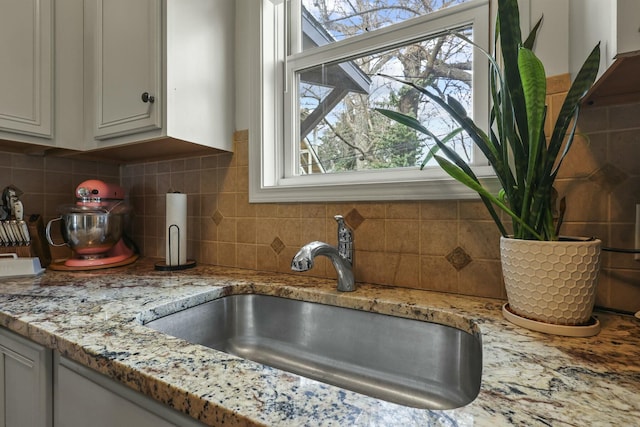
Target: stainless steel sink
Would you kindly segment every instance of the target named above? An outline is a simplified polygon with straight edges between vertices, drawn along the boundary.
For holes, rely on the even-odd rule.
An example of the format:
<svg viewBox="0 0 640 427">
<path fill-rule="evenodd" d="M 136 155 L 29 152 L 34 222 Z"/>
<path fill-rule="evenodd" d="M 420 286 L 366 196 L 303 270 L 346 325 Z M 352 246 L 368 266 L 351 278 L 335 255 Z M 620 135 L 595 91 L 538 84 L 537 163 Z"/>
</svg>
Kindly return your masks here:
<svg viewBox="0 0 640 427">
<path fill-rule="evenodd" d="M 262 295 L 249 294 L 228 296 L 151 321 L 146 326 L 164 333 L 260 363 L 381 399 L 413 407 L 433 409 L 449 409 L 464 406 L 475 399 L 480 389 L 482 362 L 482 349 L 480 339 L 466 332 L 444 325 L 321 304 Z"/>
</svg>

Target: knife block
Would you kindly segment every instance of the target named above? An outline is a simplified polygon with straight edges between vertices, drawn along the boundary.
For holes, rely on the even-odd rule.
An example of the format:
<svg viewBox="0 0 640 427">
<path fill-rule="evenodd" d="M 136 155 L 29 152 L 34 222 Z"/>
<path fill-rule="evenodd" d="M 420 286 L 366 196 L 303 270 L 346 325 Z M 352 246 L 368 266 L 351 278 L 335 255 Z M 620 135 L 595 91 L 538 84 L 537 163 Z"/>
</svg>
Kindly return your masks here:
<svg viewBox="0 0 640 427">
<path fill-rule="evenodd" d="M 38 257 L 42 267 L 47 267 L 51 261 L 51 253 L 46 239 L 43 220 L 40 214 L 32 214 L 26 221 L 30 236 L 30 242 L 25 245 L 0 246 L 0 254 L 9 253 L 15 253 L 20 257 Z"/>
</svg>

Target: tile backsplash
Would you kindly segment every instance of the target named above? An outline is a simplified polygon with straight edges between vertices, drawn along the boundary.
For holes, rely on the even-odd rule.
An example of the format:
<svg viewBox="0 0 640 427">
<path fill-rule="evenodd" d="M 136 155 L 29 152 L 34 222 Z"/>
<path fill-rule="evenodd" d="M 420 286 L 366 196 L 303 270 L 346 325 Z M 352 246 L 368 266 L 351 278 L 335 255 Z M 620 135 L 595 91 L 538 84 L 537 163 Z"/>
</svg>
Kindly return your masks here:
<svg viewBox="0 0 640 427">
<path fill-rule="evenodd" d="M 134 210 L 130 223 L 130 233 L 144 255 L 164 258 L 165 194 L 170 190 L 188 194 L 188 257 L 202 263 L 290 273 L 290 260 L 301 245 L 314 239 L 336 244 L 335 214 L 343 214 L 355 232 L 355 280 L 401 287 L 425 289 L 479 296 L 506 298 L 501 278 L 499 255 L 499 234 L 481 202 L 475 201 L 439 201 L 249 204 L 248 199 L 248 131 L 237 131 L 234 137 L 234 152 L 166 161 L 140 163 L 119 167 L 93 162 L 15 154 L 0 157 L 0 182 L 15 183 L 25 192 L 25 204 L 32 212 L 44 212 L 47 219 L 56 216 L 55 207 L 71 200 L 76 185 L 85 178 L 120 179 Z M 563 235 L 599 236 L 607 247 L 631 248 L 634 244 L 635 203 L 640 203 L 640 104 L 583 109 L 579 124 L 580 133 L 557 181 L 558 192 L 568 199 Z M 596 305 L 632 312 L 640 309 L 640 263 L 630 254 L 604 252 L 602 270 Z M 550 116 L 559 109 L 569 82 L 567 75 L 550 79 L 548 101 Z M 310 272 L 300 274 L 336 277 L 327 260 L 322 259 Z"/>
</svg>

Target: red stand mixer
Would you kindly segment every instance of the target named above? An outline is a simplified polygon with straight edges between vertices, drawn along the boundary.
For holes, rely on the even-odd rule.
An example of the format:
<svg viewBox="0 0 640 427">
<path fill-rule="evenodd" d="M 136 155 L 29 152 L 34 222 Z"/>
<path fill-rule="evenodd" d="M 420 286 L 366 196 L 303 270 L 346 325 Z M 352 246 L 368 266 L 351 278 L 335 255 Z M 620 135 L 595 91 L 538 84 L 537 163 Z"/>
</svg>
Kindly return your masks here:
<svg viewBox="0 0 640 427">
<path fill-rule="evenodd" d="M 49 243 L 54 246 L 70 246 L 74 255 L 62 263 L 52 263 L 49 268 L 68 270 L 84 270 L 126 265 L 135 261 L 138 257 L 134 250 L 126 244 L 123 238 L 124 222 L 131 209 L 124 203 L 124 191 L 119 185 L 109 184 L 99 180 L 87 180 L 78 185 L 75 192 L 76 198 L 76 204 L 60 206 L 58 210 L 61 216 L 48 222 L 46 228 L 46 236 Z M 65 242 L 60 244 L 54 243 L 51 237 L 51 224 L 60 220 L 62 236 Z"/>
</svg>

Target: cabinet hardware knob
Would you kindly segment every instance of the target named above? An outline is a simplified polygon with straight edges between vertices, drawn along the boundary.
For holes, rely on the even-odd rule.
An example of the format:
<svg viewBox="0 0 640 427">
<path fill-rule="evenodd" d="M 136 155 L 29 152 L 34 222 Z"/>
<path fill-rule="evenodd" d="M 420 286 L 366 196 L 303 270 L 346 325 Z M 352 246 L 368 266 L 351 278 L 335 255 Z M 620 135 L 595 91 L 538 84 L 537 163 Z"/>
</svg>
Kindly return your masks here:
<svg viewBox="0 0 640 427">
<path fill-rule="evenodd" d="M 155 99 L 155 97 L 147 92 L 143 92 L 141 96 L 142 101 L 145 103 L 149 102 L 150 103 L 154 103 Z"/>
</svg>

